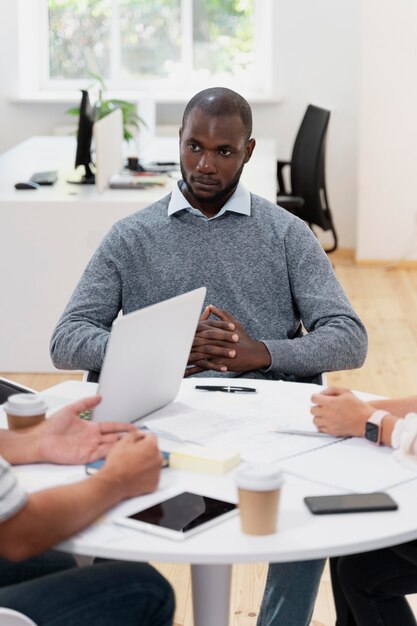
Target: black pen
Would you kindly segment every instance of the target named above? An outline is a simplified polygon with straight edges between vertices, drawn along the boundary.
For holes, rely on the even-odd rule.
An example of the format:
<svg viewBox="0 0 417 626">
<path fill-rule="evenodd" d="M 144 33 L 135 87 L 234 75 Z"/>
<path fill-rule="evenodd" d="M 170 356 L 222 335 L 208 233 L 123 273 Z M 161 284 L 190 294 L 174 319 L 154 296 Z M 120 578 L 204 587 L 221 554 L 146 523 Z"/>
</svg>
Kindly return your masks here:
<svg viewBox="0 0 417 626">
<path fill-rule="evenodd" d="M 195 385 L 195 389 L 199 390 L 208 391 L 216 391 L 230 393 L 256 393 L 256 388 L 247 387 L 233 386 L 223 386 Z"/>
</svg>

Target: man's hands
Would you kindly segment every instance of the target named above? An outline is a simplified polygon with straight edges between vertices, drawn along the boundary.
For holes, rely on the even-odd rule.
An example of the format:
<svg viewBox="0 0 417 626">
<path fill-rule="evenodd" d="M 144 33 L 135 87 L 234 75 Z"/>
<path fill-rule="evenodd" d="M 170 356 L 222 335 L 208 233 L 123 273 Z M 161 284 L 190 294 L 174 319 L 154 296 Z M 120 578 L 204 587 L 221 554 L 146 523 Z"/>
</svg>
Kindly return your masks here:
<svg viewBox="0 0 417 626">
<path fill-rule="evenodd" d="M 117 441 L 127 432 L 136 431 L 136 427 L 129 423 L 106 422 L 96 423 L 83 420 L 77 415 L 83 411 L 91 409 L 98 405 L 101 400 L 100 396 L 93 396 L 73 403 L 60 410 L 32 431 L 37 437 L 39 461 L 63 464 L 84 464 L 106 456 Z"/>
<path fill-rule="evenodd" d="M 325 433 L 336 436 L 351 436 L 364 437 L 366 421 L 368 420 L 375 410 L 372 406 L 358 399 L 350 390 L 342 388 L 330 387 L 320 393 L 314 394 L 311 399 L 314 405 L 310 410 L 314 417 L 314 421 L 319 431 Z"/>
<path fill-rule="evenodd" d="M 270 367 L 270 356 L 269 352 L 264 344 L 251 338 L 240 323 L 227 311 L 219 309 L 213 305 L 208 305 L 201 316 L 194 339 L 188 363 L 189 366 L 184 375 L 189 376 L 207 370 L 212 370 L 220 372 L 232 371 L 237 372 L 243 372 Z M 218 319 L 209 318 L 210 314 Z"/>
<path fill-rule="evenodd" d="M 158 447 L 155 436 L 136 430 L 130 433 L 114 446 L 108 456 L 104 467 L 95 476 L 108 481 L 116 487 L 121 499 L 137 496 L 155 491 L 158 485 L 163 459 Z"/>
</svg>

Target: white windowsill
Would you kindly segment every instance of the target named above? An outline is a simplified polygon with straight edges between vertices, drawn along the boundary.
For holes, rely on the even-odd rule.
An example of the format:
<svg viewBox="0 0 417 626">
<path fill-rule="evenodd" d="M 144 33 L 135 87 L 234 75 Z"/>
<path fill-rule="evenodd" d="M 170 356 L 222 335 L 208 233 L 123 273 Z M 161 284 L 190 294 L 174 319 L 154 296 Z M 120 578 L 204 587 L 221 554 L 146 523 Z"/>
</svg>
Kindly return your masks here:
<svg viewBox="0 0 417 626">
<path fill-rule="evenodd" d="M 51 103 L 58 104 L 75 104 L 79 102 L 80 94 L 80 90 L 73 90 L 69 91 L 41 91 L 12 96 L 9 100 L 14 103 L 43 104 Z M 144 98 L 152 100 L 156 103 L 166 104 L 169 103 L 187 103 L 189 100 L 198 90 L 187 93 L 183 92 L 140 92 L 128 91 L 106 92 L 106 98 L 118 98 L 130 101 L 139 101 Z M 251 104 L 273 104 L 281 102 L 283 98 L 281 94 L 275 93 L 243 93 Z"/>
</svg>

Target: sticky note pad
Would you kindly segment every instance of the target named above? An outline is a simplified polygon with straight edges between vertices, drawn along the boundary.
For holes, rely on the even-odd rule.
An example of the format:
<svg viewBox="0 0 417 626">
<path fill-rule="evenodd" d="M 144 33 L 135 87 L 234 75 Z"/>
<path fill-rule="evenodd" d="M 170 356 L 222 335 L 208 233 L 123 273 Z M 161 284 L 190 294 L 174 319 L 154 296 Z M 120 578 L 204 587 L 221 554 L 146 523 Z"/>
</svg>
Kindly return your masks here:
<svg viewBox="0 0 417 626">
<path fill-rule="evenodd" d="M 223 474 L 239 464 L 240 460 L 240 454 L 234 450 L 221 448 L 212 448 L 191 444 L 187 444 L 171 452 L 169 463 L 171 468 L 204 473 L 219 474 Z"/>
</svg>

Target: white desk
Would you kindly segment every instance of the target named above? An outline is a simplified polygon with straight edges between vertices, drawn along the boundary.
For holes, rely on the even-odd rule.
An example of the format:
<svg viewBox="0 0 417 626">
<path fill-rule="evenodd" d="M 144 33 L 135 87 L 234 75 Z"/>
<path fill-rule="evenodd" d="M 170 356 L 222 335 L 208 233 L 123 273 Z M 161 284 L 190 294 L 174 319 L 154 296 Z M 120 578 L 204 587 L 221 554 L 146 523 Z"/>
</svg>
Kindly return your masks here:
<svg viewBox="0 0 417 626">
<path fill-rule="evenodd" d="M 280 506 L 279 533 L 264 537 L 252 537 L 241 533 L 237 516 L 181 542 L 166 539 L 113 525 L 110 521 L 115 514 L 130 513 L 160 501 L 162 492 L 168 496 L 175 487 L 194 490 L 209 496 L 237 500 L 232 472 L 220 477 L 164 469 L 159 492 L 124 503 L 112 511 L 101 524 L 93 525 L 89 530 L 60 545 L 63 550 L 79 554 L 135 561 L 155 560 L 192 563 L 193 598 L 196 626 L 225 626 L 228 622 L 231 564 L 239 562 L 255 562 L 259 561 L 280 562 L 319 558 L 365 551 L 405 542 L 417 538 L 417 483 L 416 478 L 387 490 L 399 504 L 399 511 L 363 514 L 315 516 L 309 513 L 303 502 L 304 495 L 317 495 L 338 492 L 334 488 L 287 475 Z M 71 397 L 75 398 L 90 394 L 96 387 L 90 383 L 69 382 L 56 386 L 45 392 L 58 398 Z M 33 480 L 37 472 L 41 475 L 42 469 L 35 466 L 17 469 L 24 479 Z M 83 477 L 83 468 L 64 468 L 60 476 Z M 296 390 L 297 383 L 270 383 L 278 385 L 289 385 Z M 249 387 L 255 383 L 251 379 Z M 308 463 L 308 455 L 303 457 Z"/>
<path fill-rule="evenodd" d="M 2 270 L 2 297 L 0 307 L 0 371 L 54 371 L 49 355 L 49 342 L 53 329 L 82 273 L 90 257 L 105 234 L 116 221 L 156 201 L 171 191 L 174 180 L 170 179 L 166 187 L 150 190 L 107 190 L 101 195 L 97 193 L 94 186 L 79 186 L 66 183 L 66 175 L 70 174 L 75 155 L 75 139 L 68 137 L 33 137 L 0 156 L 0 266 Z M 249 190 L 273 201 L 276 197 L 276 149 L 274 140 L 260 139 L 252 157 L 241 178 Z M 14 183 L 29 179 L 33 172 L 59 170 L 59 181 L 53 186 L 32 191 L 14 190 Z M 148 159 L 178 160 L 178 141 L 174 138 L 156 138 L 154 144 L 149 147 L 146 155 Z"/>
</svg>

